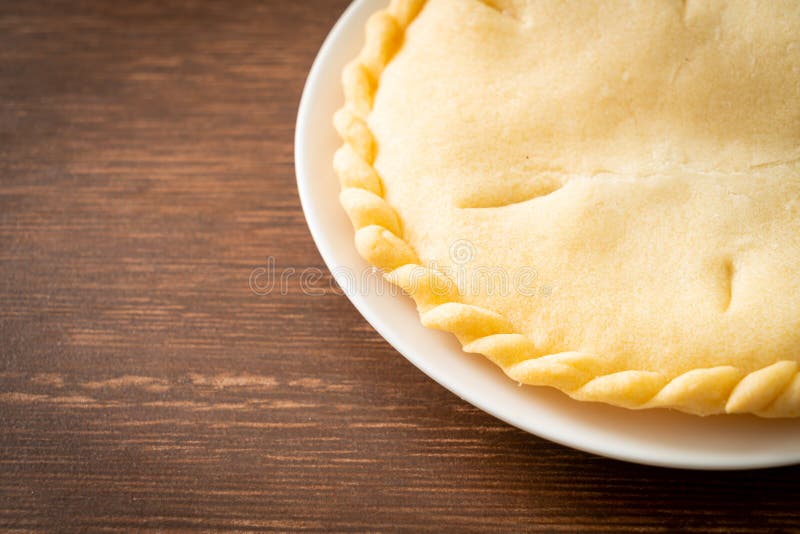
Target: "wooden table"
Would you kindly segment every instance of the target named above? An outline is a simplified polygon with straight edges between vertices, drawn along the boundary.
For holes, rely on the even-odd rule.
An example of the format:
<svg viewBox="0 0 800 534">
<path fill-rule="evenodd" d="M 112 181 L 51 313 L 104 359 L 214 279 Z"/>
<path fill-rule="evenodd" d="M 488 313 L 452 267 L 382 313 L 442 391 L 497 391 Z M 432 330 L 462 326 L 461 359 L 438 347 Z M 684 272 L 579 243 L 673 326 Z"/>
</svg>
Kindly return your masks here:
<svg viewBox="0 0 800 534">
<path fill-rule="evenodd" d="M 0 11 L 0 526 L 27 530 L 130 529 L 293 530 L 425 530 L 660 531 L 799 530 L 800 468 L 713 474 L 649 468 L 606 460 L 557 446 L 510 427 L 469 406 L 424 376 L 383 341 L 342 295 L 306 296 L 295 279 L 282 290 L 259 296 L 249 289 L 249 275 L 274 257 L 277 269 L 325 268 L 307 230 L 296 194 L 293 165 L 293 124 L 304 79 L 320 43 L 348 0 L 248 1 L 4 1 Z"/>
</svg>

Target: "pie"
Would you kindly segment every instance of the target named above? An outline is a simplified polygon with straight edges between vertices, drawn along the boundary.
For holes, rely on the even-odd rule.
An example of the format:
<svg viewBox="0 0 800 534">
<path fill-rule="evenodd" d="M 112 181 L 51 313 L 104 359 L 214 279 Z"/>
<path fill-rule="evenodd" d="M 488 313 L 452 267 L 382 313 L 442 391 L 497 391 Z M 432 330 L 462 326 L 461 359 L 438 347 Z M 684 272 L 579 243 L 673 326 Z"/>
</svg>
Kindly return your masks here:
<svg viewBox="0 0 800 534">
<path fill-rule="evenodd" d="M 415 299 L 423 325 L 454 333 L 467 352 L 485 355 L 518 383 L 556 387 L 577 400 L 602 402 L 628 408 L 670 408 L 693 414 L 750 413 L 768 417 L 800 416 L 800 11 L 797 0 L 643 0 L 635 2 L 580 0 L 396 0 L 368 20 L 365 48 L 343 71 L 345 104 L 333 119 L 343 143 L 333 162 L 343 187 L 340 199 L 355 228 L 358 252 Z"/>
</svg>

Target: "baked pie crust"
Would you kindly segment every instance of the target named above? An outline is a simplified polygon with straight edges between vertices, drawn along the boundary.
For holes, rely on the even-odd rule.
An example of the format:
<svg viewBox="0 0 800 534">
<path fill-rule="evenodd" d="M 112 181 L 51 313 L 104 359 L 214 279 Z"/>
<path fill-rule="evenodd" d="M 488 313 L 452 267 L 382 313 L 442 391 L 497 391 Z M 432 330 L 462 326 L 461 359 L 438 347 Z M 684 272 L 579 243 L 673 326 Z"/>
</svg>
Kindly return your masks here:
<svg viewBox="0 0 800 534">
<path fill-rule="evenodd" d="M 767 417 L 800 416 L 800 2 L 793 0 L 644 0 L 634 3 L 582 0 L 396 0 L 368 20 L 365 49 L 343 70 L 345 104 L 333 121 L 344 142 L 333 162 L 343 188 L 340 199 L 356 230 L 355 241 L 359 253 L 415 299 L 424 325 L 454 333 L 468 352 L 486 355 L 518 383 L 556 387 L 578 400 L 602 402 L 633 409 L 663 407 L 694 414 L 751 413 Z"/>
</svg>

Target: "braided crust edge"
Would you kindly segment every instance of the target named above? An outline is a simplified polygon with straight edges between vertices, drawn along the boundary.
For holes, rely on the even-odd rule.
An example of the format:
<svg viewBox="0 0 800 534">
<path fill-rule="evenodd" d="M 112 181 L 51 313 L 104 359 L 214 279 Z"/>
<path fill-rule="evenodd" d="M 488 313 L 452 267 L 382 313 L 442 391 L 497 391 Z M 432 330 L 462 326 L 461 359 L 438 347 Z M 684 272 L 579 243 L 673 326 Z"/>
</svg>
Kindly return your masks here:
<svg viewBox="0 0 800 534">
<path fill-rule="evenodd" d="M 384 270 L 386 279 L 410 294 L 416 302 L 423 326 L 454 333 L 466 352 L 482 354 L 501 367 L 508 376 L 521 383 L 554 387 L 579 400 L 600 402 L 632 409 L 669 408 L 697 415 L 728 413 L 751 413 L 764 417 L 800 417 L 800 369 L 796 361 L 781 361 L 749 373 L 732 366 L 695 369 L 671 378 L 655 371 L 612 369 L 606 360 L 595 355 L 578 352 L 540 354 L 530 339 L 514 331 L 509 321 L 491 310 L 462 303 L 456 286 L 445 274 L 421 265 L 414 248 L 402 238 L 402 221 L 394 209 L 384 200 L 382 181 L 373 166 L 377 144 L 366 122 L 382 72 L 402 44 L 406 29 L 423 7 L 427 0 L 392 0 L 388 8 L 372 15 L 367 24 L 365 45 L 358 57 L 345 67 L 342 78 L 346 105 L 334 115 L 334 125 L 344 143 L 334 156 L 334 169 L 341 182 L 340 200 L 354 227 L 357 251 L 370 263 Z"/>
</svg>

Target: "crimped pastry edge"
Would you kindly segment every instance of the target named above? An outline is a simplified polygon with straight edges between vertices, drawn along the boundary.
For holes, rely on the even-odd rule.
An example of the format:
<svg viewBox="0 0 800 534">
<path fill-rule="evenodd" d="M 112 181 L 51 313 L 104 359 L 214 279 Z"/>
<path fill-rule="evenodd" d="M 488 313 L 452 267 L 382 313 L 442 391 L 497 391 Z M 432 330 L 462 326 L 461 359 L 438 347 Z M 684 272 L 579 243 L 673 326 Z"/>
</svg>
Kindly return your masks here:
<svg viewBox="0 0 800 534">
<path fill-rule="evenodd" d="M 457 287 L 445 274 L 422 265 L 413 247 L 402 238 L 402 221 L 394 209 L 383 197 L 382 180 L 373 166 L 376 150 L 376 142 L 367 122 L 382 73 L 401 45 L 407 28 L 423 8 L 427 0 L 392 0 L 388 8 L 374 13 L 367 22 L 365 44 L 359 55 L 344 68 L 342 79 L 346 105 L 334 115 L 334 125 L 344 143 L 334 157 L 334 167 L 342 187 L 340 201 L 354 226 L 356 249 L 371 264 L 384 270 L 385 279 L 406 291 L 415 301 L 424 326 L 454 333 L 466 352 L 482 354 L 499 366 L 511 378 L 523 384 L 555 387 L 577 400 L 599 402 L 632 409 L 669 408 L 696 415 L 749 413 L 764 417 L 800 417 L 800 367 L 796 361 L 782 360 L 748 374 L 733 365 L 694 369 L 670 378 L 659 371 L 633 370 L 609 372 L 606 360 L 595 355 L 577 352 L 538 355 L 532 342 L 525 336 L 514 331 L 513 325 L 501 315 L 491 310 L 462 303 Z"/>
</svg>

